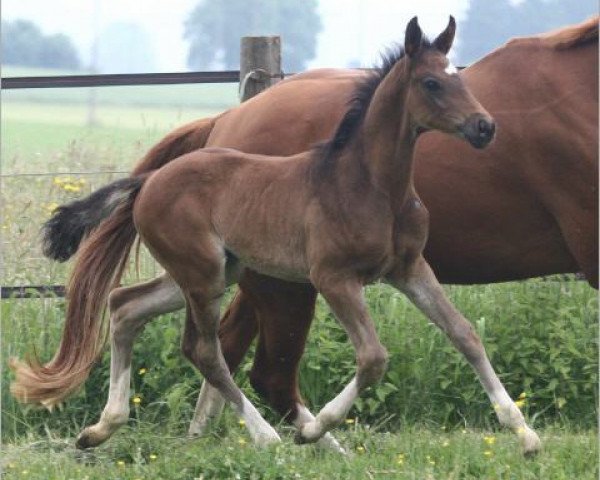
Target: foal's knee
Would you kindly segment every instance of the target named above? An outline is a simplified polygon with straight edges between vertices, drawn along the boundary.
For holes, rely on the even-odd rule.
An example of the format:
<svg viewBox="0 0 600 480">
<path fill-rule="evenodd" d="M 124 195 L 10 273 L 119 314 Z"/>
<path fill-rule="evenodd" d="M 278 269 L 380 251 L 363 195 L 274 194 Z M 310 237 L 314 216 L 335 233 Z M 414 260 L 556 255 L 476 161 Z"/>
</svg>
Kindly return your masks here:
<svg viewBox="0 0 600 480">
<path fill-rule="evenodd" d="M 388 364 L 389 356 L 387 350 L 381 345 L 369 349 L 358 357 L 358 370 L 357 377 L 359 389 L 361 390 L 380 381 L 385 373 Z"/>
</svg>

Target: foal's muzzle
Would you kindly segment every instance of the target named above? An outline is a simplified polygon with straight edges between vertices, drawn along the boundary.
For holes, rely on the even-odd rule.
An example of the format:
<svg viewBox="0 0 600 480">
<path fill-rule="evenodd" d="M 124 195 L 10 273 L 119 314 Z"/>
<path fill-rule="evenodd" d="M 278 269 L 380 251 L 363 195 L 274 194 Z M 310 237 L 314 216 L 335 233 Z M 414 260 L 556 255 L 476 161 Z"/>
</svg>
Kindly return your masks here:
<svg viewBox="0 0 600 480">
<path fill-rule="evenodd" d="M 474 147 L 480 149 L 485 147 L 493 140 L 495 133 L 495 124 L 490 117 L 479 114 L 473 114 L 468 118 L 460 128 L 460 132 L 469 143 Z"/>
</svg>

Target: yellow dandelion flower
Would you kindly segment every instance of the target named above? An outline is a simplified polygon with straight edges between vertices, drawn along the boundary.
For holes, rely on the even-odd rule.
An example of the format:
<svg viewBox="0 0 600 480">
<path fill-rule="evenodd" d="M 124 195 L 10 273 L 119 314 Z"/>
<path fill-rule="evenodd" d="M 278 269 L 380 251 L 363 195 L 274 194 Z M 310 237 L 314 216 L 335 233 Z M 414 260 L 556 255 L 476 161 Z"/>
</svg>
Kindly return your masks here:
<svg viewBox="0 0 600 480">
<path fill-rule="evenodd" d="M 461 433 L 462 431 L 462 434 L 466 434 L 467 432 L 467 430 L 466 429 L 462 429 Z"/>
<path fill-rule="evenodd" d="M 447 440 L 446 440 L 442 443 L 442 447 L 448 447 L 450 444 L 451 443 Z"/>
<path fill-rule="evenodd" d="M 520 400 L 524 400 L 527 396 L 525 392 L 523 392 L 519 395 L 518 399 Z"/>
<path fill-rule="evenodd" d="M 29 473 L 28 470 L 27 471 L 26 469 L 22 471 L 21 474 L 24 475 L 28 474 Z"/>
<path fill-rule="evenodd" d="M 45 209 L 50 213 L 53 213 L 59 206 L 59 204 L 55 202 L 51 202 L 44 205 Z"/>
<path fill-rule="evenodd" d="M 493 407 L 495 411 L 499 411 L 501 407 L 500 406 L 498 403 L 494 403 L 493 406 Z"/>
<path fill-rule="evenodd" d="M 489 457 L 493 456 L 493 452 L 490 450 L 486 450 L 482 453 L 487 457 Z"/>
<path fill-rule="evenodd" d="M 242 445 L 242 446 L 246 444 L 247 443 L 245 439 L 243 438 L 239 438 L 238 440 L 238 444 Z"/>
<path fill-rule="evenodd" d="M 245 420 L 241 419 L 239 419 L 238 424 L 243 427 L 243 426 L 247 425 L 246 424 Z"/>
<path fill-rule="evenodd" d="M 133 396 L 132 402 L 136 405 L 137 405 L 141 404 L 142 400 L 140 396 L 135 396 L 134 398 Z"/>
<path fill-rule="evenodd" d="M 520 409 L 525 405 L 526 401 L 523 399 L 519 399 L 514 402 L 516 406 Z"/>
<path fill-rule="evenodd" d="M 122 460 L 118 460 L 117 463 L 117 465 L 121 467 L 125 466 L 125 462 Z"/>
<path fill-rule="evenodd" d="M 346 424 L 353 424 L 355 423 L 355 419 L 349 418 L 348 417 L 345 421 Z"/>
<path fill-rule="evenodd" d="M 357 452 L 362 453 L 366 452 L 365 451 L 365 448 L 363 446 L 359 446 L 356 448 Z"/>
<path fill-rule="evenodd" d="M 433 460 L 429 460 L 429 461 L 428 463 L 433 466 L 434 465 L 437 463 Z"/>
<path fill-rule="evenodd" d="M 516 430 L 517 435 L 523 435 L 525 432 L 525 428 L 523 427 L 518 427 Z"/>
<path fill-rule="evenodd" d="M 149 459 L 151 460 L 155 460 L 159 457 L 156 454 L 152 453 L 149 455 Z"/>
<path fill-rule="evenodd" d="M 140 368 L 138 373 L 140 374 L 138 375 L 144 375 L 147 371 L 147 369 L 145 368 Z"/>
<path fill-rule="evenodd" d="M 493 436 L 484 436 L 484 441 L 486 444 L 491 446 L 492 445 L 496 442 L 496 438 Z"/>
<path fill-rule="evenodd" d="M 399 465 L 403 465 L 404 463 L 404 459 L 402 458 L 398 458 L 397 460 L 397 464 Z"/>
</svg>

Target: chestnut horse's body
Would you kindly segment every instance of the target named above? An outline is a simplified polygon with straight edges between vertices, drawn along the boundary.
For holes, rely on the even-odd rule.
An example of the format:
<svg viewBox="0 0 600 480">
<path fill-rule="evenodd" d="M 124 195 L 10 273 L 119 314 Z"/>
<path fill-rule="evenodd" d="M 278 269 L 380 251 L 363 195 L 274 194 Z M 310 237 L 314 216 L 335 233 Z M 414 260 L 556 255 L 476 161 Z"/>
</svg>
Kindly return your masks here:
<svg viewBox="0 0 600 480">
<path fill-rule="evenodd" d="M 591 285 L 597 285 L 597 204 L 598 27 L 596 19 L 550 35 L 514 40 L 461 73 L 472 90 L 495 117 L 499 128 L 497 139 L 487 150 L 476 152 L 456 140 L 429 132 L 417 145 L 415 182 L 431 216 L 430 236 L 425 254 L 442 282 L 475 283 L 517 279 L 553 273 L 583 271 Z M 134 174 L 155 169 L 181 154 L 202 146 L 224 146 L 250 152 L 285 155 L 304 150 L 312 143 L 329 137 L 345 110 L 349 94 L 365 73 L 358 71 L 324 70 L 297 75 L 217 118 L 193 123 L 169 135 L 147 155 Z M 290 413 L 291 420 L 303 413 L 297 386 L 297 367 L 312 316 L 315 292 L 310 285 L 292 284 L 248 273 L 241 282 L 241 290 L 221 324 L 222 349 L 232 369 L 238 364 L 260 325 L 260 338 L 252 377 L 254 386 L 282 413 Z M 182 299 L 172 281 L 166 276 L 145 285 L 116 290 L 110 298 L 113 320 L 143 324 L 153 315 L 182 307 Z M 27 398 L 42 401 L 63 396 L 69 389 L 59 383 L 44 385 Z M 201 412 L 191 430 L 199 430 L 206 416 Z M 293 344 L 280 341 L 289 334 L 294 336 Z M 204 399 L 215 400 L 207 392 Z"/>
</svg>

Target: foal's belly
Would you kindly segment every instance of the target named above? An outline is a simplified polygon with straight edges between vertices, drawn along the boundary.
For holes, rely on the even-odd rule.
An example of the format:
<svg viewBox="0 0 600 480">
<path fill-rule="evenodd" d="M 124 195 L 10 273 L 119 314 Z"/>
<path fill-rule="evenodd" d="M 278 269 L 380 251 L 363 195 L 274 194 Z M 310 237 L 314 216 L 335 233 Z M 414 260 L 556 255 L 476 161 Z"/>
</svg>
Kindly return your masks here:
<svg viewBox="0 0 600 480">
<path fill-rule="evenodd" d="M 287 281 L 299 283 L 310 283 L 308 269 L 302 268 L 303 267 L 287 264 L 274 264 L 265 262 L 258 259 L 240 259 L 240 263 L 242 267 L 250 269 L 264 275 Z"/>
<path fill-rule="evenodd" d="M 235 255 L 242 267 L 249 268 L 261 274 L 293 282 L 309 282 L 309 268 L 304 252 L 303 245 L 298 245 L 299 242 L 293 239 L 278 242 L 270 241 L 268 237 L 263 237 L 259 242 L 247 242 L 247 237 L 238 241 L 231 239 L 224 239 L 226 249 Z"/>
</svg>

